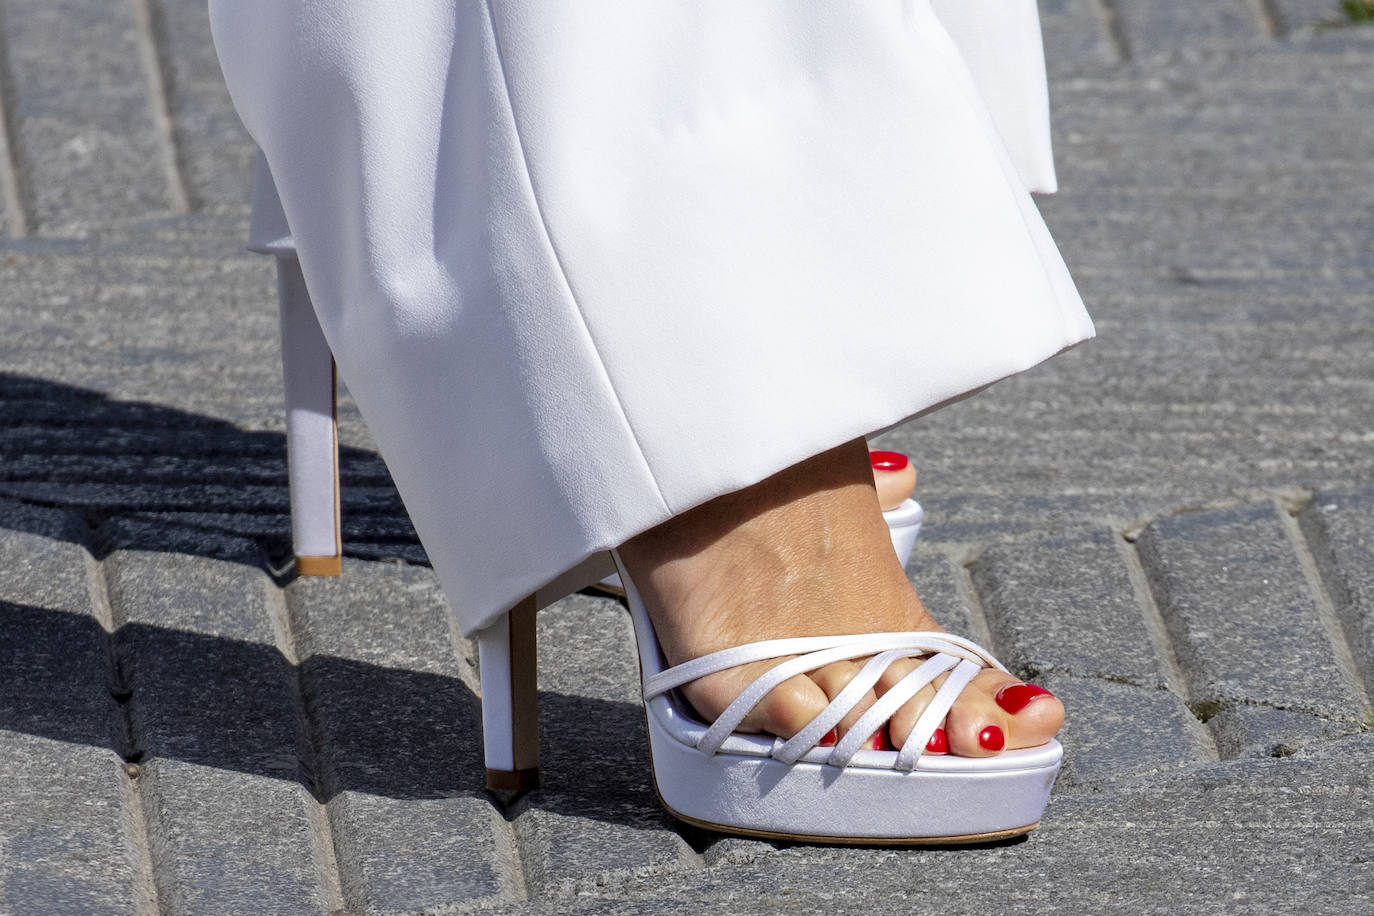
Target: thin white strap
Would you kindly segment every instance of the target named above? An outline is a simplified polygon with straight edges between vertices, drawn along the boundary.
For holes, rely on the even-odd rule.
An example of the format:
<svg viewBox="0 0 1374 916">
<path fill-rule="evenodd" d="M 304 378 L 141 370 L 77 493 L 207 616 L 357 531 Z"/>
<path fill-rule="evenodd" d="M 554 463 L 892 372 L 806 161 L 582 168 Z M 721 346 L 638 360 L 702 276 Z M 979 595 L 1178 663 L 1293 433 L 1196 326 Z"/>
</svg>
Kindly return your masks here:
<svg viewBox="0 0 1374 916">
<path fill-rule="evenodd" d="M 801 655 L 849 644 L 860 650 L 853 658 L 899 648 L 910 649 L 917 655 L 927 655 L 941 652 L 970 660 L 982 666 L 991 666 L 1005 670 L 988 652 L 970 640 L 942 632 L 912 631 L 908 632 L 791 638 L 761 641 L 712 653 L 683 663 L 651 676 L 644 681 L 644 697 L 646 701 L 709 674 L 757 661 L 792 655 Z"/>
<path fill-rule="evenodd" d="M 747 715 L 773 689 L 788 679 L 831 663 L 863 656 L 869 654 L 870 649 L 849 645 L 841 645 L 822 651 L 814 652 L 785 661 L 775 666 L 753 681 L 719 716 L 697 743 L 697 748 L 709 754 L 715 754 Z"/>
<path fill-rule="evenodd" d="M 930 703 L 923 711 L 907 737 L 898 755 L 895 767 L 900 770 L 910 770 L 915 769 L 930 737 L 939 725 L 964 689 L 982 669 L 968 660 L 962 660 L 946 679 Z"/>
<path fill-rule="evenodd" d="M 824 709 L 806 726 L 773 752 L 772 757 L 786 763 L 793 763 L 810 750 L 842 720 L 877 682 L 892 662 L 910 655 L 906 650 L 893 650 L 872 657 Z"/>
<path fill-rule="evenodd" d="M 864 742 L 906 702 L 942 673 L 967 661 L 942 653 L 931 657 L 916 669 L 905 676 L 885 692 L 872 707 L 864 713 L 832 751 L 829 763 L 836 766 L 846 766 Z"/>
</svg>

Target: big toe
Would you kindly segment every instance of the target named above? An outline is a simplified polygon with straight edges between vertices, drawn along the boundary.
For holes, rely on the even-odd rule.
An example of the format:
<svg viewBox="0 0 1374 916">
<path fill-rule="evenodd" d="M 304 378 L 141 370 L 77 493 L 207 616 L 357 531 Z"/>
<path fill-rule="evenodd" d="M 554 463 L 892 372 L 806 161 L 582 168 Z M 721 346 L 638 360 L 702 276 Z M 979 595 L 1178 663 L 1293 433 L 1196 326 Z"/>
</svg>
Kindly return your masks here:
<svg viewBox="0 0 1374 916">
<path fill-rule="evenodd" d="M 984 670 L 968 685 L 947 714 L 945 727 L 950 752 L 957 755 L 975 757 L 987 756 L 1006 750 L 1039 746 L 1049 741 L 1058 731 L 1064 722 L 1064 707 L 1057 697 L 1037 685 L 1024 683 L 1001 671 Z"/>
</svg>

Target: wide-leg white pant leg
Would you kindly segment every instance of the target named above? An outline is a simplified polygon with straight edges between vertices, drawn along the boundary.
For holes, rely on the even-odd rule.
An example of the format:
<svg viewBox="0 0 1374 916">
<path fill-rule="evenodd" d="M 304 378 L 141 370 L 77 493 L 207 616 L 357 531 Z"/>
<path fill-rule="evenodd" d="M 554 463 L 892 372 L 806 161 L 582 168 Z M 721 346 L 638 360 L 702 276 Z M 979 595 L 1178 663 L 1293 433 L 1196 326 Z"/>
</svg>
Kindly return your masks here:
<svg viewBox="0 0 1374 916">
<path fill-rule="evenodd" d="M 474 2 L 470 0 L 211 0 L 215 39 L 232 97 L 274 176 L 284 218 L 337 363 L 376 438 L 465 632 L 482 626 L 524 594 L 595 553 L 711 497 L 749 484 L 835 444 L 884 427 L 1026 368 L 1091 335 L 1093 329 L 958 49 L 924 0 L 855 3 L 701 0 Z"/>
</svg>

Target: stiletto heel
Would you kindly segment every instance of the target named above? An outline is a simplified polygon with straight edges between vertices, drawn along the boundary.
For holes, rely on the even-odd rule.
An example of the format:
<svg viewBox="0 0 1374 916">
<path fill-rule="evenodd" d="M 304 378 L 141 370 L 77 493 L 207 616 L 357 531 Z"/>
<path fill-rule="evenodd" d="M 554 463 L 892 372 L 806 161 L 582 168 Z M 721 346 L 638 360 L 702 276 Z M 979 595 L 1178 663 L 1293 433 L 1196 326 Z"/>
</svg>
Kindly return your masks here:
<svg viewBox="0 0 1374 916">
<path fill-rule="evenodd" d="M 287 428 L 288 473 L 293 545 L 298 575 L 335 576 L 341 575 L 341 546 L 335 364 L 306 288 L 298 261 L 294 256 L 278 255 L 278 288 Z"/>
<path fill-rule="evenodd" d="M 536 598 L 532 595 L 522 601 L 495 623 L 477 632 L 479 651 L 483 730 L 487 789 L 523 792 L 538 787 L 538 731 L 536 633 Z"/>
</svg>

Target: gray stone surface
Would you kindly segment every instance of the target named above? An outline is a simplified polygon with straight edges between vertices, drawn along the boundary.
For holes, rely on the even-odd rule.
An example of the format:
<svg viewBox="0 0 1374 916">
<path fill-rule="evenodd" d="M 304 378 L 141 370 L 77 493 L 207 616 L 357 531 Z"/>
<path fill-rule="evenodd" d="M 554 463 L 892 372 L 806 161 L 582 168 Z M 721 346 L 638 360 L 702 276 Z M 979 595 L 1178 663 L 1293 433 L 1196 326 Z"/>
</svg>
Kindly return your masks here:
<svg viewBox="0 0 1374 916">
<path fill-rule="evenodd" d="M 1173 692 L 1104 680 L 1052 674 L 1037 680 L 1065 703 L 1067 719 L 1060 739 L 1067 749 L 1060 777 L 1060 789 L 1094 785 L 1117 779 L 1166 772 L 1217 758 L 1215 746 L 1207 731 Z"/>
<path fill-rule="evenodd" d="M 330 910 L 321 875 L 321 842 L 317 837 L 312 754 L 301 722 L 303 711 L 292 666 L 281 650 L 283 613 L 272 607 L 276 588 L 256 564 L 258 553 L 251 543 L 204 537 L 174 542 L 163 532 L 137 523 L 115 522 L 100 532 L 110 555 L 102 564 L 115 623 L 119 689 L 128 692 L 134 758 L 140 760 L 140 779 L 161 904 L 173 912 L 238 911 L 297 913 Z M 195 548 L 198 555 L 173 551 Z"/>
<path fill-rule="evenodd" d="M 0 746 L 12 780 L 0 798 L 0 909 L 18 912 L 740 912 L 841 910 L 1349 913 L 1371 900 L 1369 683 L 1374 669 L 1374 449 L 1374 324 L 1369 323 L 1374 148 L 1374 27 L 1311 30 L 1306 23 L 1337 14 L 1336 0 L 1042 0 L 1062 194 L 1039 201 L 1097 321 L 1098 340 L 881 438 L 916 457 L 928 522 L 908 573 L 945 626 L 990 643 L 1016 667 L 1036 672 L 1069 706 L 1066 766 L 1041 829 L 1025 841 L 963 850 L 836 849 L 726 838 L 672 824 L 653 798 L 625 615 L 609 601 L 577 596 L 540 614 L 545 789 L 512 801 L 483 791 L 473 646 L 453 635 L 433 575 L 352 401 L 343 393 L 345 579 L 284 583 L 263 570 L 286 559 L 288 531 L 272 265 L 242 253 L 251 151 L 216 73 L 203 0 L 0 0 L 0 364 Z"/>
<path fill-rule="evenodd" d="M 1374 487 L 1353 494 L 1317 493 L 1301 512 L 1300 520 L 1340 622 L 1343 636 L 1362 679 L 1367 696 L 1374 691 Z"/>
<path fill-rule="evenodd" d="M 1283 28 L 1288 32 L 1301 34 L 1310 30 L 1317 24 L 1330 24 L 1348 21 L 1341 11 L 1341 3 L 1330 0 L 1267 0 Z"/>
<path fill-rule="evenodd" d="M 1017 673 L 1037 679 L 1048 672 L 1109 679 L 1124 683 L 1155 688 L 1167 687 L 1165 674 L 1154 648 L 1156 638 L 1147 627 L 1142 600 L 1135 593 L 1126 564 L 1122 539 L 1112 532 L 1097 530 L 1074 535 L 1022 541 L 989 549 L 974 563 L 973 574 L 1001 660 Z"/>
<path fill-rule="evenodd" d="M 956 558 L 934 548 L 927 541 L 918 539 L 907 567 L 908 576 L 925 605 L 946 630 L 965 635 L 978 641 L 986 639 L 986 625 L 972 605 L 976 596 L 966 570 Z"/>
<path fill-rule="evenodd" d="M 1263 28 L 1256 5 L 1245 0 L 1210 0 L 1202 4 L 1194 0 L 1112 0 L 1111 4 L 1126 46 L 1132 55 L 1143 56 L 1252 44 L 1263 34 Z"/>
<path fill-rule="evenodd" d="M 1298 712 L 1257 705 L 1239 705 L 1225 708 L 1206 721 L 1222 757 L 1260 756 L 1288 756 L 1297 749 L 1316 740 L 1340 736 L 1359 731 L 1359 726 L 1348 722 L 1335 721 L 1303 712 Z"/>
<path fill-rule="evenodd" d="M 149 10 L 150 30 L 158 49 L 178 157 L 177 161 L 191 205 L 237 217 L 243 214 L 250 184 L 255 147 L 238 120 L 219 72 L 209 28 L 208 4 L 202 0 L 145 0 Z"/>
<path fill-rule="evenodd" d="M 5 762 L 5 789 L 0 794 L 0 912 L 17 913 L 139 914 L 151 896 L 136 866 L 138 837 L 130 835 L 129 814 L 123 808 L 125 775 L 119 758 L 111 749 L 38 736 L 23 729 L 0 728 L 0 756 Z"/>
<path fill-rule="evenodd" d="M 1242 703 L 1259 703 L 1281 709 L 1306 712 L 1341 721 L 1359 723 L 1369 714 L 1357 689 L 1334 658 L 1317 600 L 1309 591 L 1301 567 L 1273 505 L 1181 515 L 1153 522 L 1139 539 L 1140 553 L 1166 622 L 1196 710 Z"/>
<path fill-rule="evenodd" d="M 1039 5 L 1043 39 L 1047 66 L 1052 73 L 1071 72 L 1086 66 L 1116 63 L 1120 58 L 1120 52 L 1113 38 L 1110 23 L 1099 0 L 1040 0 Z"/>
<path fill-rule="evenodd" d="M 1079 912 L 1183 913 L 1280 912 L 1339 914 L 1363 911 L 1374 890 L 1374 877 L 1367 868 L 1371 817 L 1369 764 L 1374 761 L 1374 743 L 1364 736 L 1334 743 L 1309 755 L 1261 761 L 1231 761 L 1121 787 L 1057 796 L 1041 829 L 1025 842 L 979 848 L 907 850 L 788 848 L 774 855 L 700 873 L 648 875 L 602 891 L 599 900 L 583 899 L 573 912 L 688 912 L 707 905 L 732 913 L 847 911 L 855 908 L 947 913 L 1043 913 L 1048 908 Z"/>
<path fill-rule="evenodd" d="M 0 7 L 7 74 L 6 113 L 15 130 L 10 139 L 30 228 L 46 235 L 86 235 L 95 223 L 184 210 L 176 188 L 169 185 L 168 164 L 173 153 L 154 116 L 161 99 L 150 98 L 144 64 L 149 38 L 136 19 L 136 4 L 83 0 L 6 0 Z M 74 50 L 80 48 L 81 66 L 72 66 Z"/>
<path fill-rule="evenodd" d="M 321 762 L 320 795 L 326 800 L 344 907 L 366 913 L 416 911 L 450 902 L 513 899 L 524 894 L 524 881 L 510 826 L 483 788 L 480 713 L 470 646 L 455 646 L 447 609 L 432 572 L 423 569 L 349 562 L 341 579 L 298 580 L 287 589 L 310 726 Z"/>
<path fill-rule="evenodd" d="M 92 605 L 87 585 L 87 533 L 80 520 L 62 512 L 0 502 L 0 759 L 5 760 L 5 790 L 0 792 L 0 911 L 19 913 L 47 903 L 53 911 L 135 913 L 137 893 L 129 865 L 136 837 L 125 834 L 129 817 L 123 806 L 125 776 L 116 749 L 120 743 L 119 714 L 110 693 L 107 636 Z"/>
</svg>

